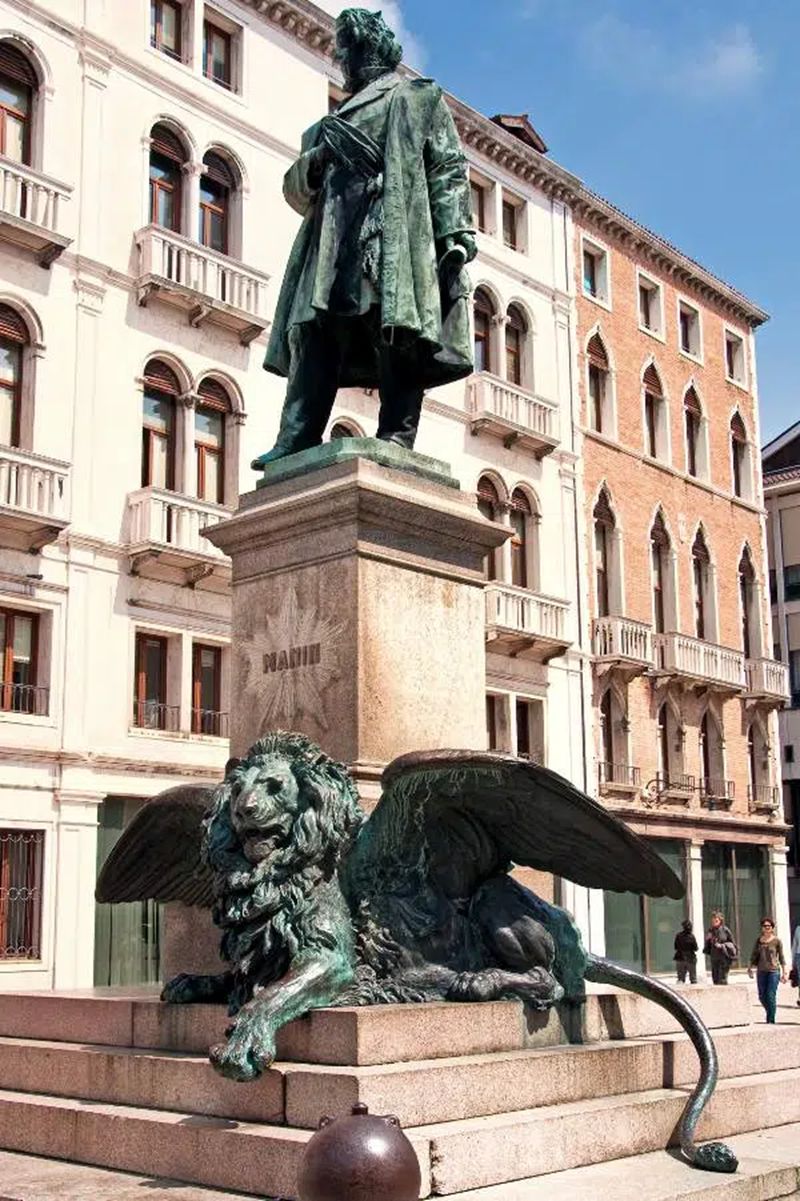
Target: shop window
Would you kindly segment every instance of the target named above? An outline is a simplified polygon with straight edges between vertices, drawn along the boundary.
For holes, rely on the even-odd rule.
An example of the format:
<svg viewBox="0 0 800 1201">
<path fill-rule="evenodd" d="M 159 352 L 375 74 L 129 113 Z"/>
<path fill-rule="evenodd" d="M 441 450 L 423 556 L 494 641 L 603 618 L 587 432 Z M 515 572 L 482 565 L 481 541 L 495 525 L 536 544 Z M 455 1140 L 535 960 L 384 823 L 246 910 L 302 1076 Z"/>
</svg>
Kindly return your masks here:
<svg viewBox="0 0 800 1201">
<path fill-rule="evenodd" d="M 12 961 L 35 961 L 41 959 L 45 832 L 41 830 L 7 827 L 0 829 L 0 963 Z"/>
<path fill-rule="evenodd" d="M 708 840 L 702 846 L 702 872 L 704 909 L 708 913 L 717 910 L 723 913 L 725 922 L 731 928 L 742 959 L 746 962 L 750 949 L 759 935 L 761 916 L 771 910 L 770 898 L 771 894 L 767 848 L 762 846 Z"/>
<path fill-rule="evenodd" d="M 606 954 L 608 958 L 623 966 L 648 973 L 672 973 L 674 969 L 674 938 L 688 912 L 686 899 L 651 898 L 606 891 L 604 897 Z M 686 843 L 670 839 L 645 839 L 682 881 L 686 882 Z"/>
<path fill-rule="evenodd" d="M 94 987 L 153 985 L 162 983 L 161 949 L 162 945 L 162 909 L 158 902 L 149 900 L 125 903 L 95 905 L 94 974 Z M 97 840 L 97 876 L 124 831 L 146 802 L 142 799 L 109 796 L 99 806 Z"/>
</svg>

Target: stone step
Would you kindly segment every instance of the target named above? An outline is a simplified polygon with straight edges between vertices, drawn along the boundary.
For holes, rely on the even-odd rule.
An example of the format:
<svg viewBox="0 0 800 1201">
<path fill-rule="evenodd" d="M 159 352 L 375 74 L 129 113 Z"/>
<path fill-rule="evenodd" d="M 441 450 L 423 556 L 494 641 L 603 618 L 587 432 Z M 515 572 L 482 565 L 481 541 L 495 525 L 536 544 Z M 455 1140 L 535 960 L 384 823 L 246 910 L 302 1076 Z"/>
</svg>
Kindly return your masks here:
<svg viewBox="0 0 800 1201">
<path fill-rule="evenodd" d="M 451 1195 L 450 1201 L 594 1201 L 606 1197 L 619 1201 L 772 1201 L 778 1199 L 795 1201 L 800 1195 L 800 1125 L 792 1124 L 773 1129 L 735 1136 L 728 1140 L 740 1159 L 739 1170 L 733 1175 L 716 1175 L 697 1171 L 672 1152 L 659 1151 L 514 1182 Z"/>
<path fill-rule="evenodd" d="M 430 1142 L 433 1192 L 437 1195 L 448 1195 L 653 1151 L 670 1145 L 689 1089 L 661 1089 L 609 1098 L 604 1097 L 514 1113 L 414 1128 L 414 1135 Z M 703 1117 L 699 1134 L 702 1141 L 800 1120 L 800 1068 L 721 1081 Z"/>
<path fill-rule="evenodd" d="M 280 1031 L 278 1050 L 281 1060 L 348 1066 L 363 1066 L 558 1045 L 570 1041 L 605 1041 L 609 1039 L 640 1038 L 679 1031 L 677 1023 L 657 1005 L 633 994 L 608 989 L 589 993 L 582 1013 L 566 1006 L 545 1015 L 528 1012 L 517 1002 L 380 1006 L 318 1010 Z M 221 1006 L 166 1006 L 152 990 L 97 990 L 70 992 L 0 993 L 0 1036 L 204 1053 L 212 1043 L 220 1041 L 230 1020 Z M 724 987 L 688 986 L 683 991 L 711 1028 L 750 1025 L 752 1015 L 746 985 Z"/>
<path fill-rule="evenodd" d="M 423 1125 L 533 1108 L 604 1095 L 611 1096 L 695 1082 L 698 1072 L 697 1055 L 684 1036 L 661 1036 L 656 1039 L 526 1050 L 355 1068 L 279 1062 L 257 1082 L 243 1087 L 213 1073 L 206 1056 L 146 1049 L 106 1047 L 40 1040 L 0 1038 L 0 1088 L 142 1107 L 263 1122 L 314 1129 L 322 1113 L 346 1113 L 357 1100 L 366 1103 L 372 1112 L 397 1114 L 404 1126 Z M 735 1028 L 715 1032 L 721 1077 L 740 1076 L 800 1066 L 800 1026 Z"/>
<path fill-rule="evenodd" d="M 0 1091 L 0 1148 L 55 1157 L 126 1171 L 173 1177 L 190 1183 L 271 1196 L 293 1196 L 300 1155 L 311 1131 L 208 1117 L 7 1091 Z M 454 1194 L 663 1149 L 669 1144 L 689 1090 L 657 1089 L 641 1093 L 597 1098 L 498 1115 L 407 1128 L 423 1169 L 423 1196 Z M 800 1068 L 721 1081 L 702 1124 L 701 1138 L 716 1138 L 800 1120 Z"/>
<path fill-rule="evenodd" d="M 137 1175 L 14 1153 L 0 1151 L 0 1201 L 253 1201 L 243 1193 L 222 1192 L 198 1186 L 185 1185 L 176 1180 Z"/>
</svg>

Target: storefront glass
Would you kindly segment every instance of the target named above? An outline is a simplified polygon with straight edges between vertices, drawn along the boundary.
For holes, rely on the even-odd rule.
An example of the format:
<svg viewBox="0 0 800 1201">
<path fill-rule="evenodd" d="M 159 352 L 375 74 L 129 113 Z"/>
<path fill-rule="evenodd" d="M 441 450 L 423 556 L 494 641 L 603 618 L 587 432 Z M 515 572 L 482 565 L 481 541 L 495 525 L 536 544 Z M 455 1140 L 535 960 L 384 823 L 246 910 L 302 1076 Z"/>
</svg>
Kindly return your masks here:
<svg viewBox="0 0 800 1201">
<path fill-rule="evenodd" d="M 650 898 L 607 892 L 604 899 L 605 917 L 606 953 L 608 958 L 624 966 L 652 973 L 668 973 L 673 970 L 674 938 L 687 912 L 687 899 Z M 680 840 L 646 839 L 649 843 L 667 863 L 681 880 L 686 880 L 686 844 Z"/>
</svg>

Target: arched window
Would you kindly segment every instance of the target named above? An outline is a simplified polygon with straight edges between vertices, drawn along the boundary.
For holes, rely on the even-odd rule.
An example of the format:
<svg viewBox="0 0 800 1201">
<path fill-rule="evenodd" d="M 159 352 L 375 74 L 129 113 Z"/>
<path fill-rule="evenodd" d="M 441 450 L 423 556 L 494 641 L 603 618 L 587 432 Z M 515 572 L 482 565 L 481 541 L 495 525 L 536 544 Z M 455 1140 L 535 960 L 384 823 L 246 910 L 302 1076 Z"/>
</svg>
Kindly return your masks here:
<svg viewBox="0 0 800 1201">
<path fill-rule="evenodd" d="M 484 476 L 479 479 L 477 492 L 478 500 L 478 510 L 487 520 L 496 521 L 500 518 L 501 501 L 496 487 L 490 478 Z M 487 580 L 497 580 L 499 548 L 488 553 L 484 560 L 484 575 Z"/>
<path fill-rule="evenodd" d="M 732 481 L 734 495 L 738 497 L 749 497 L 749 458 L 747 436 L 744 424 L 738 412 L 733 415 L 730 425 Z"/>
<path fill-rule="evenodd" d="M 657 716 L 657 776 L 659 788 L 667 788 L 670 782 L 671 758 L 669 732 L 669 717 L 668 706 L 665 701 L 659 708 Z"/>
<path fill-rule="evenodd" d="M 687 391 L 684 398 L 684 412 L 686 447 L 686 468 L 689 475 L 695 477 L 701 475 L 701 447 L 702 411 L 698 397 L 694 387 L 690 387 Z"/>
<path fill-rule="evenodd" d="M 202 500 L 222 504 L 225 499 L 225 433 L 226 419 L 230 411 L 230 399 L 224 386 L 213 378 L 206 378 L 200 383 L 195 408 L 195 425 L 194 436 L 196 463 L 197 495 Z"/>
<path fill-rule="evenodd" d="M 600 733 L 601 745 L 600 749 L 601 759 L 601 780 L 613 778 L 614 751 L 614 738 L 613 699 L 610 687 L 603 695 L 600 706 Z"/>
<path fill-rule="evenodd" d="M 593 511 L 597 616 L 602 617 L 607 616 L 611 613 L 613 538 L 615 519 L 607 492 L 603 488 Z"/>
<path fill-rule="evenodd" d="M 738 565 L 738 573 L 742 639 L 742 647 L 746 658 L 754 658 L 757 640 L 757 631 L 756 580 L 755 571 L 749 548 L 745 547 Z"/>
<path fill-rule="evenodd" d="M 38 81 L 35 71 L 26 56 L 9 40 L 0 41 L 0 154 L 19 163 L 32 164 L 32 123 L 34 99 L 38 88 Z"/>
<path fill-rule="evenodd" d="M 28 330 L 20 315 L 10 306 L 0 304 L 0 444 L 11 447 L 20 447 L 20 424 L 23 380 L 24 352 L 29 340 Z"/>
<path fill-rule="evenodd" d="M 657 712 L 657 781 L 659 790 L 676 790 L 685 791 L 689 785 L 684 773 L 683 736 L 679 722 L 672 707 L 668 701 L 663 701 Z"/>
<path fill-rule="evenodd" d="M 200 182 L 200 204 L 198 242 L 225 255 L 231 253 L 230 244 L 231 210 L 233 195 L 236 189 L 236 179 L 227 161 L 218 152 L 208 151 L 203 158 L 205 169 Z"/>
<path fill-rule="evenodd" d="M 510 522 L 513 532 L 510 540 L 511 558 L 511 583 L 524 588 L 535 587 L 535 563 L 536 557 L 534 515 L 528 495 L 521 489 L 515 489 L 511 496 L 510 513 Z"/>
<path fill-rule="evenodd" d="M 702 718 L 699 731 L 699 754 L 701 770 L 701 795 L 712 800 L 730 800 L 730 787 L 724 778 L 724 769 L 722 751 L 722 741 L 718 725 L 710 711 L 706 710 Z"/>
<path fill-rule="evenodd" d="M 651 364 L 643 375 L 645 434 L 645 453 L 652 458 L 667 461 L 667 438 L 666 405 L 662 385 L 656 368 Z"/>
<path fill-rule="evenodd" d="M 589 413 L 588 418 L 591 428 L 599 432 L 609 433 L 611 429 L 609 366 L 607 352 L 600 336 L 595 333 L 587 345 Z"/>
<path fill-rule="evenodd" d="M 524 377 L 524 357 L 527 328 L 525 318 L 517 306 L 511 305 L 508 310 L 505 331 L 506 365 L 506 376 L 508 381 L 518 386 L 522 386 Z"/>
<path fill-rule="evenodd" d="M 656 633 L 665 633 L 669 608 L 667 600 L 668 573 L 670 549 L 670 540 L 662 515 L 658 512 L 650 532 L 652 589 L 653 597 L 653 625 Z"/>
<path fill-rule="evenodd" d="M 188 157 L 180 138 L 165 124 L 156 124 L 151 131 L 150 166 L 150 223 L 175 232 L 182 232 L 182 185 L 183 167 Z"/>
<path fill-rule="evenodd" d="M 474 300 L 474 355 L 476 372 L 493 371 L 491 340 L 492 324 L 495 313 L 494 306 L 489 295 L 484 289 L 478 288 L 475 293 Z"/>
<path fill-rule="evenodd" d="M 142 463 L 142 485 L 170 489 L 174 489 L 175 467 L 175 403 L 181 392 L 179 381 L 173 370 L 165 363 L 158 359 L 152 359 L 146 365 L 144 379 Z"/>
<path fill-rule="evenodd" d="M 698 530 L 692 548 L 692 564 L 695 619 L 695 633 L 697 638 L 704 640 L 708 638 L 710 633 L 710 556 L 702 530 Z"/>
<path fill-rule="evenodd" d="M 775 801 L 770 781 L 769 747 L 760 724 L 754 720 L 748 728 L 747 735 L 748 767 L 748 799 L 751 810 L 769 808 L 773 808 Z"/>
</svg>

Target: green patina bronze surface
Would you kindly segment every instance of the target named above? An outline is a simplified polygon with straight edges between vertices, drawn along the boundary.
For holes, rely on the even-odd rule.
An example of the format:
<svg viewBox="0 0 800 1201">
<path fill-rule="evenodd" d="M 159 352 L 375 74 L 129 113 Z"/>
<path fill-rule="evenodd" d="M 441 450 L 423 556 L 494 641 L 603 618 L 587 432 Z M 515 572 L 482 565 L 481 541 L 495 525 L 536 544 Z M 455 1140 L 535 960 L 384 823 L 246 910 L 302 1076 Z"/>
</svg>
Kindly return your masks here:
<svg viewBox="0 0 800 1201">
<path fill-rule="evenodd" d="M 467 167 L 454 124 L 440 87 L 430 79 L 406 78 L 397 71 L 403 51 L 379 13 L 353 8 L 342 13 L 337 22 L 337 56 L 343 67 L 349 99 L 303 134 L 300 155 L 284 179 L 284 198 L 303 218 L 285 272 L 265 360 L 266 369 L 289 379 L 276 447 L 255 461 L 254 467 L 320 443 L 339 386 L 378 388 L 381 401 L 377 437 L 413 448 L 425 388 L 462 378 L 474 370 L 469 308 L 470 283 L 463 265 L 476 254 Z"/>
<path fill-rule="evenodd" d="M 460 483 L 453 477 L 450 465 L 444 461 L 406 449 L 393 443 L 365 437 L 349 437 L 334 440 L 298 453 L 268 463 L 264 466 L 262 479 L 257 482 L 257 489 L 334 464 L 348 461 L 355 458 L 364 458 L 390 468 L 408 473 L 453 489 L 460 489 Z"/>
<path fill-rule="evenodd" d="M 496 753 L 433 751 L 404 755 L 385 768 L 382 797 L 369 819 L 363 814 L 350 773 L 302 735 L 276 732 L 260 740 L 242 760 L 231 762 L 218 789 L 174 788 L 141 809 L 103 867 L 97 889 L 98 901 L 115 902 L 149 898 L 209 906 L 222 933 L 221 956 L 227 967 L 216 976 L 180 975 L 165 986 L 163 999 L 175 1003 L 225 1001 L 234 1020 L 226 1042 L 210 1049 L 213 1065 L 227 1078 L 252 1081 L 275 1059 L 277 1033 L 283 1025 L 317 1007 L 401 1002 L 519 999 L 534 1010 L 545 1011 L 561 1001 L 581 1003 L 586 979 L 629 988 L 666 1007 L 688 1033 L 700 1056 L 701 1074 L 678 1127 L 682 1148 L 692 1163 L 717 1171 L 734 1171 L 737 1161 L 723 1144 L 695 1145 L 694 1130 L 717 1079 L 716 1055 L 707 1029 L 685 1000 L 664 984 L 587 954 L 571 915 L 522 887 L 509 873 L 513 864 L 525 865 L 591 887 L 677 897 L 684 887 L 658 855 L 607 810 L 547 768 Z"/>
</svg>

